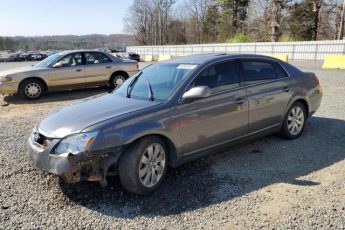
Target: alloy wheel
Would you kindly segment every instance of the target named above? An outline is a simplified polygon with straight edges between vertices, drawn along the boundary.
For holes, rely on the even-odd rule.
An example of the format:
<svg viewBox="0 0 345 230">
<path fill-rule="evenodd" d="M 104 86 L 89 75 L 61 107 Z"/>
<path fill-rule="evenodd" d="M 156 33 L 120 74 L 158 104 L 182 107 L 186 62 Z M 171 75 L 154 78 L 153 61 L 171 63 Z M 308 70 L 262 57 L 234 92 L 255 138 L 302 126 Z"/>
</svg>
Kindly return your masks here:
<svg viewBox="0 0 345 230">
<path fill-rule="evenodd" d="M 288 114 L 287 124 L 289 132 L 293 135 L 297 135 L 303 130 L 305 119 L 305 117 L 303 109 L 299 106 L 294 106 L 290 111 L 289 116 Z"/>
<path fill-rule="evenodd" d="M 161 179 L 163 175 L 165 167 L 166 167 L 166 157 L 164 149 L 161 145 L 157 143 L 154 143 L 149 146 L 146 149 L 142 155 L 139 166 L 139 176 L 141 184 L 146 187 L 152 187 L 156 185 Z"/>
</svg>

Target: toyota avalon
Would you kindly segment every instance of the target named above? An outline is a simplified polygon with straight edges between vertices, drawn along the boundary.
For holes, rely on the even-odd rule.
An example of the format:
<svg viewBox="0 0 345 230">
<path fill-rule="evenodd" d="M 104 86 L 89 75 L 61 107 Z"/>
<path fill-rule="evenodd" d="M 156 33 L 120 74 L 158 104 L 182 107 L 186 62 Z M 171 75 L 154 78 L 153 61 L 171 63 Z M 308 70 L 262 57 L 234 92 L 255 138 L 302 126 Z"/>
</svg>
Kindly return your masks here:
<svg viewBox="0 0 345 230">
<path fill-rule="evenodd" d="M 111 93 L 94 97 L 59 108 L 52 112 L 35 127 L 28 141 L 29 145 L 28 155 L 32 166 L 59 176 L 67 182 L 90 181 L 100 181 L 105 186 L 107 175 L 118 174 L 122 185 L 129 191 L 138 194 L 146 194 L 156 189 L 161 183 L 169 167 L 176 167 L 186 162 L 217 151 L 237 142 L 276 133 L 288 139 L 294 139 L 300 137 L 305 129 L 307 119 L 315 113 L 320 105 L 322 97 L 322 89 L 315 74 L 303 72 L 287 63 L 270 57 L 255 55 L 240 55 L 209 54 L 190 56 L 154 64 L 144 69 Z"/>
</svg>

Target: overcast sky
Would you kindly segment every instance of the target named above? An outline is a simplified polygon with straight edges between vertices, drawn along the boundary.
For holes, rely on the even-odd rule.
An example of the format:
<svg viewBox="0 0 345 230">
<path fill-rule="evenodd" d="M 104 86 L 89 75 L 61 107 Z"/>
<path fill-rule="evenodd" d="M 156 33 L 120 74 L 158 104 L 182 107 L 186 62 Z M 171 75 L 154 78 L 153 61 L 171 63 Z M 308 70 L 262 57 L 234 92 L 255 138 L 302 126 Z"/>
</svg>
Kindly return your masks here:
<svg viewBox="0 0 345 230">
<path fill-rule="evenodd" d="M 50 0 L 0 0 L 0 36 L 31 36 L 54 35 L 66 35 L 105 34 L 123 33 L 123 18 L 127 11 L 128 7 L 132 4 L 133 0 L 60 0 L 56 1 Z"/>
</svg>

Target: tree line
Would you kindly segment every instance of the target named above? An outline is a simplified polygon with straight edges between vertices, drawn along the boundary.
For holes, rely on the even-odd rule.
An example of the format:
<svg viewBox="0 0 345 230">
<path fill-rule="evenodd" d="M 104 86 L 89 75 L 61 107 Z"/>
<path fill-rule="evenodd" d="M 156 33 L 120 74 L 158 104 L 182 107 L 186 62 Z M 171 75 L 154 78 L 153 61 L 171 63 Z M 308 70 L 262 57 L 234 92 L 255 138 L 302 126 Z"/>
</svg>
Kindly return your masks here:
<svg viewBox="0 0 345 230">
<path fill-rule="evenodd" d="M 129 33 L 134 34 L 137 41 L 143 45 L 153 45 L 176 44 L 231 42 L 243 42 L 256 41 L 261 42 L 326 40 L 333 39 L 342 39 L 344 35 L 344 8 L 341 0 L 179 0 L 134 0 L 124 19 L 125 27 Z"/>
<path fill-rule="evenodd" d="M 138 43 L 132 35 L 119 34 L 109 35 L 96 35 L 90 35 L 76 36 L 72 35 L 60 36 L 51 36 L 29 37 L 0 37 L 0 51 L 9 50 L 17 51 L 18 50 L 26 51 L 47 50 L 62 50 L 83 49 L 87 49 L 106 48 L 110 49 L 119 48 L 125 48 L 126 46 L 135 45 Z"/>
</svg>

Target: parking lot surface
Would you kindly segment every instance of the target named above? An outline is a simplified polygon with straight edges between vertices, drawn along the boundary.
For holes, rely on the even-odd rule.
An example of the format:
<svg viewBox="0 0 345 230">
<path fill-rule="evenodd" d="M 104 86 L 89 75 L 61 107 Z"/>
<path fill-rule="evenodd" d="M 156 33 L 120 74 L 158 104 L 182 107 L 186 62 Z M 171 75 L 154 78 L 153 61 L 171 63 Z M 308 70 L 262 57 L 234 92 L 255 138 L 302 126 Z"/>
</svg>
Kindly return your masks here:
<svg viewBox="0 0 345 230">
<path fill-rule="evenodd" d="M 57 177 L 32 169 L 26 159 L 26 141 L 32 129 L 50 110 L 62 105 L 97 94 L 106 93 L 110 89 L 100 88 L 50 93 L 40 100 L 33 102 L 24 101 L 18 96 L 0 96 L 0 229 L 193 229 L 345 229 L 345 71 L 337 70 L 331 71 L 320 70 L 320 63 L 304 62 L 291 62 L 305 71 L 315 71 L 319 78 L 324 90 L 324 98 L 320 109 L 308 122 L 304 135 L 299 139 L 292 141 L 283 140 L 276 136 L 271 136 L 252 142 L 232 147 L 225 151 L 184 165 L 176 169 L 170 169 L 165 180 L 159 189 L 149 196 L 142 197 L 127 193 L 121 186 L 117 177 L 111 178 L 107 187 L 103 188 L 97 183 L 87 182 L 72 184 L 66 184 Z M 29 63 L 0 63 L 0 70 L 22 66 Z"/>
</svg>

